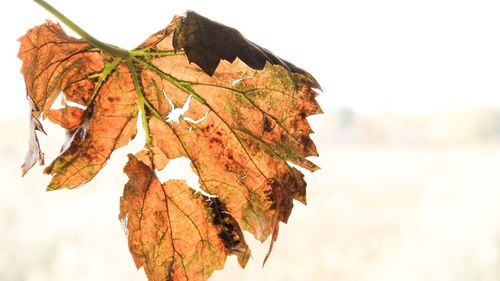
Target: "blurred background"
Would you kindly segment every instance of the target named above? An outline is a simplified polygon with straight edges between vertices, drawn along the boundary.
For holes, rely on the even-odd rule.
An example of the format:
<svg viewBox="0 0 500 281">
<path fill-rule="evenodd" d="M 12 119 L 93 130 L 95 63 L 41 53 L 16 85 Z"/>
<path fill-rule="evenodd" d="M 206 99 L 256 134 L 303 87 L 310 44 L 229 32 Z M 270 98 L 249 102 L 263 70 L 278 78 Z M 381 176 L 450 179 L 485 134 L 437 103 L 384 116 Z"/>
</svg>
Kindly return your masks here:
<svg viewBox="0 0 500 281">
<path fill-rule="evenodd" d="M 176 13 L 189 9 L 239 29 L 248 38 L 311 72 L 319 81 L 324 91 L 318 99 L 326 114 L 310 117 L 320 157 L 312 158 L 322 169 L 305 175 L 308 185 L 308 206 L 297 203 L 288 224 L 281 226 L 280 235 L 266 267 L 260 267 L 268 246 L 257 242 L 247 235 L 254 256 L 245 270 L 239 268 L 234 257 L 229 258 L 225 270 L 216 272 L 211 280 L 315 281 L 400 280 L 500 280 L 500 36 L 500 2 L 483 0 L 363 1 L 255 1 L 249 2 L 219 1 L 106 1 L 88 0 L 84 2 L 53 0 L 52 4 L 96 37 L 122 47 L 133 48 L 151 33 L 164 27 Z M 139 137 L 128 147 L 115 152 L 106 166 L 94 180 L 77 190 L 44 192 L 49 178 L 42 174 L 43 167 L 36 166 L 22 179 L 20 169 L 28 143 L 28 110 L 17 52 L 19 46 L 16 40 L 31 27 L 54 18 L 31 1 L 16 1 L 0 10 L 2 68 L 2 106 L 0 115 L 0 281 L 84 281 L 105 280 L 146 281 L 143 270 L 136 270 L 128 250 L 126 239 L 117 218 L 122 186 L 127 180 L 122 171 L 128 151 L 138 151 L 142 141 Z M 60 128 L 46 124 L 48 136 L 40 136 L 47 163 L 55 157 L 65 137 Z M 187 161 L 180 160 L 169 167 L 170 174 L 193 181 Z"/>
</svg>

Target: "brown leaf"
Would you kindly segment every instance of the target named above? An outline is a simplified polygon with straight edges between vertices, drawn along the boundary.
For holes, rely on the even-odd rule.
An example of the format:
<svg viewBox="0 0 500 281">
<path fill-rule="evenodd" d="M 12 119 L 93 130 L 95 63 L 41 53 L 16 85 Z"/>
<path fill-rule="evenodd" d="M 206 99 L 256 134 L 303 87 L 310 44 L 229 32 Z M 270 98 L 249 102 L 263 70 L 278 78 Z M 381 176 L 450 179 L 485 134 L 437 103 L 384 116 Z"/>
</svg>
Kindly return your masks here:
<svg viewBox="0 0 500 281">
<path fill-rule="evenodd" d="M 279 58 L 266 49 L 259 46 L 243 37 L 240 32 L 235 29 L 210 20 L 192 11 L 188 11 L 187 14 L 176 27 L 173 39 L 173 46 L 175 50 L 184 49 L 190 62 L 194 62 L 209 75 L 213 75 L 221 59 L 232 62 L 238 57 L 250 67 L 260 70 L 264 68 L 266 62 L 281 66 L 290 71 L 303 74 L 307 74 L 305 71 L 286 61 Z"/>
<path fill-rule="evenodd" d="M 83 41 L 66 35 L 60 26 L 50 22 L 32 29 L 22 38 L 19 56 L 23 61 L 22 72 L 25 78 L 28 97 L 34 101 L 32 109 L 32 139 L 23 170 L 27 170 L 42 157 L 35 131 L 38 118 L 47 118 L 67 129 L 68 137 L 59 155 L 44 171 L 53 176 L 48 189 L 74 188 L 92 179 L 105 164 L 114 150 L 127 144 L 136 134 L 137 115 L 140 111 L 146 141 L 145 150 L 130 158 L 125 170 L 129 177 L 122 200 L 120 218 L 128 221 L 130 249 L 138 267 L 143 265 L 150 280 L 206 280 L 215 269 L 222 268 L 227 255 L 236 253 L 241 266 L 245 265 L 249 255 L 241 229 L 248 231 L 262 242 L 272 235 L 270 251 L 277 236 L 280 222 L 287 222 L 295 200 L 306 203 L 306 184 L 303 174 L 288 163 L 293 163 L 312 171 L 319 168 L 306 158 L 318 155 L 315 145 L 309 136 L 312 131 L 305 117 L 322 112 L 315 99 L 319 85 L 310 74 L 244 38 L 238 31 L 207 19 L 189 11 L 186 17 L 175 17 L 166 29 L 154 34 L 125 58 L 109 55 Z M 200 189 L 217 197 L 204 197 L 193 193 L 184 182 L 170 181 L 162 185 L 155 176 L 155 170 L 164 169 L 169 160 L 186 156 L 199 179 Z M 67 102 L 62 109 L 52 109 L 53 102 L 60 93 Z"/>
<path fill-rule="evenodd" d="M 236 254 L 240 263 L 243 268 L 250 257 L 250 253 L 238 224 L 226 211 L 223 204 L 216 198 L 211 198 L 195 193 L 184 181 L 174 180 L 161 184 L 155 174 L 153 169 L 137 159 L 133 155 L 129 155 L 129 161 L 125 168 L 125 172 L 129 177 L 129 181 L 126 185 L 121 201 L 119 218 L 126 224 L 130 249 L 137 267 L 144 267 L 149 280 L 155 281 L 174 280 L 207 280 L 214 270 L 223 268 L 227 255 Z"/>
</svg>

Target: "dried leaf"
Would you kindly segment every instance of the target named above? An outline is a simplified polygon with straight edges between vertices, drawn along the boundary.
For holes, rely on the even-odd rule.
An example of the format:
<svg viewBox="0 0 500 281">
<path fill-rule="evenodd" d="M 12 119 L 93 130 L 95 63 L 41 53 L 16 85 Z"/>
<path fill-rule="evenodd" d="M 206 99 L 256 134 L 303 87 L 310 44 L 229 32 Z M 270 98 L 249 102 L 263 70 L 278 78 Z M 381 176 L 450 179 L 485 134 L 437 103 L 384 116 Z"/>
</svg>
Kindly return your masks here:
<svg viewBox="0 0 500 281">
<path fill-rule="evenodd" d="M 53 176 L 48 189 L 74 188 L 92 179 L 105 164 L 114 150 L 125 145 L 135 137 L 137 118 L 140 111 L 146 139 L 145 150 L 130 158 L 125 170 L 129 177 L 121 203 L 120 218 L 128 223 L 130 250 L 138 267 L 143 266 L 150 280 L 206 280 L 214 270 L 222 268 L 227 255 L 237 254 L 241 267 L 245 265 L 250 255 L 240 228 L 250 232 L 262 242 L 272 234 L 270 249 L 277 237 L 280 222 L 287 222 L 295 200 L 306 203 L 306 185 L 303 174 L 288 163 L 294 163 L 312 171 L 318 168 L 305 157 L 318 155 L 314 144 L 309 136 L 312 131 L 305 117 L 322 112 L 315 99 L 319 85 L 310 74 L 247 40 L 236 30 L 209 20 L 193 12 L 188 12 L 186 17 L 176 16 L 166 29 L 154 34 L 125 58 L 109 55 L 83 41 L 66 35 L 60 26 L 50 22 L 32 29 L 20 39 L 21 45 L 19 56 L 23 61 L 22 72 L 25 78 L 28 97 L 34 101 L 31 115 L 32 139 L 23 170 L 27 170 L 42 157 L 35 131 L 38 118 L 45 118 L 67 129 L 68 137 L 59 155 L 44 171 Z M 200 189 L 217 197 L 208 197 L 193 193 L 183 181 L 171 181 L 161 185 L 154 172 L 163 169 L 170 160 L 186 156 L 199 179 Z M 60 93 L 67 102 L 62 109 L 53 109 L 52 105 Z"/>
<path fill-rule="evenodd" d="M 41 150 L 38 138 L 36 131 L 40 131 L 46 134 L 41 123 L 40 122 L 37 117 L 39 111 L 37 106 L 29 95 L 28 98 L 30 105 L 30 135 L 29 146 L 28 151 L 25 158 L 25 161 L 22 166 L 22 174 L 23 176 L 33 167 L 36 162 L 39 162 L 40 165 L 44 165 L 44 155 Z"/>
<path fill-rule="evenodd" d="M 221 59 L 232 62 L 238 57 L 249 66 L 254 69 L 262 70 L 267 62 L 281 66 L 290 71 L 303 74 L 307 74 L 305 71 L 286 61 L 279 58 L 266 49 L 257 45 L 243 37 L 240 32 L 235 29 L 210 20 L 192 11 L 188 11 L 186 16 L 176 28 L 173 40 L 173 46 L 175 50 L 184 49 L 190 62 L 194 62 L 209 75 L 213 75 Z"/>
<path fill-rule="evenodd" d="M 250 256 L 250 252 L 244 240 L 243 234 L 235 220 L 228 214 L 223 205 L 217 198 L 211 198 L 198 194 L 183 181 L 173 180 L 161 184 L 155 174 L 153 169 L 137 159 L 133 155 L 129 155 L 129 161 L 125 168 L 125 172 L 129 177 L 121 202 L 120 220 L 126 222 L 129 241 L 129 246 L 138 269 L 143 265 L 149 280 L 207 280 L 214 270 L 223 268 L 227 255 L 233 254 L 237 255 L 241 266 L 245 266 Z"/>
</svg>

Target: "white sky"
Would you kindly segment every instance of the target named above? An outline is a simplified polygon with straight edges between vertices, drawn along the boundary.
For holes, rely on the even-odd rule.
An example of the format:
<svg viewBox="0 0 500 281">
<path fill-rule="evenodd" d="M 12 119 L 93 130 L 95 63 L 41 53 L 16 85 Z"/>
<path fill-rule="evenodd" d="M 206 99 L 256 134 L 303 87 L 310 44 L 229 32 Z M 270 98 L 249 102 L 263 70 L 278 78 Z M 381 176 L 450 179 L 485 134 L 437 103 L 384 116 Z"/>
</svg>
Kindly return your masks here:
<svg viewBox="0 0 500 281">
<path fill-rule="evenodd" d="M 307 70 L 317 78 L 324 90 L 320 102 L 326 113 L 347 105 L 362 113 L 383 111 L 416 112 L 482 106 L 500 106 L 500 1 L 469 0 L 372 1 L 366 0 L 322 1 L 318 0 L 298 1 L 261 0 L 243 1 L 187 1 L 151 0 L 133 1 L 91 0 L 81 1 L 51 0 L 50 3 L 94 36 L 106 42 L 128 48 L 136 46 L 152 33 L 166 26 L 174 15 L 190 9 L 215 20 L 238 29 L 249 39 Z M 18 43 L 16 39 L 25 33 L 28 28 L 43 23 L 45 19 L 56 19 L 32 1 L 11 1 L 0 10 L 2 67 L 1 72 L 4 101 L 9 101 L 0 111 L 0 120 L 27 116 L 24 86 L 17 57 Z"/>
</svg>

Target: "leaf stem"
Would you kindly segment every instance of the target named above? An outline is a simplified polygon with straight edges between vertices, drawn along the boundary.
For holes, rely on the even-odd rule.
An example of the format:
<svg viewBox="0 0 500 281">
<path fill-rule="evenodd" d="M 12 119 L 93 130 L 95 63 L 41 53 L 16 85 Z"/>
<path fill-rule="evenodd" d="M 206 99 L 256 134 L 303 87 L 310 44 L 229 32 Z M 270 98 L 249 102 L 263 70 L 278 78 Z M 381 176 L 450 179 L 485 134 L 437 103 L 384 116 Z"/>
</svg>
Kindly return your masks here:
<svg viewBox="0 0 500 281">
<path fill-rule="evenodd" d="M 149 120 L 147 114 L 145 105 L 149 103 L 143 94 L 138 75 L 137 71 L 135 67 L 130 58 L 129 57 L 126 61 L 130 71 L 138 97 L 138 103 L 141 114 L 142 123 L 145 134 L 145 145 L 148 151 L 151 162 L 154 168 L 153 149 L 151 134 L 149 126 Z"/>
<path fill-rule="evenodd" d="M 116 57 L 126 58 L 130 55 L 129 51 L 122 48 L 105 43 L 93 37 L 64 15 L 55 8 L 48 3 L 43 0 L 33 0 L 38 4 L 53 15 L 71 29 L 79 35 L 86 41 L 95 47 L 101 50 L 106 53 L 108 53 Z"/>
</svg>

